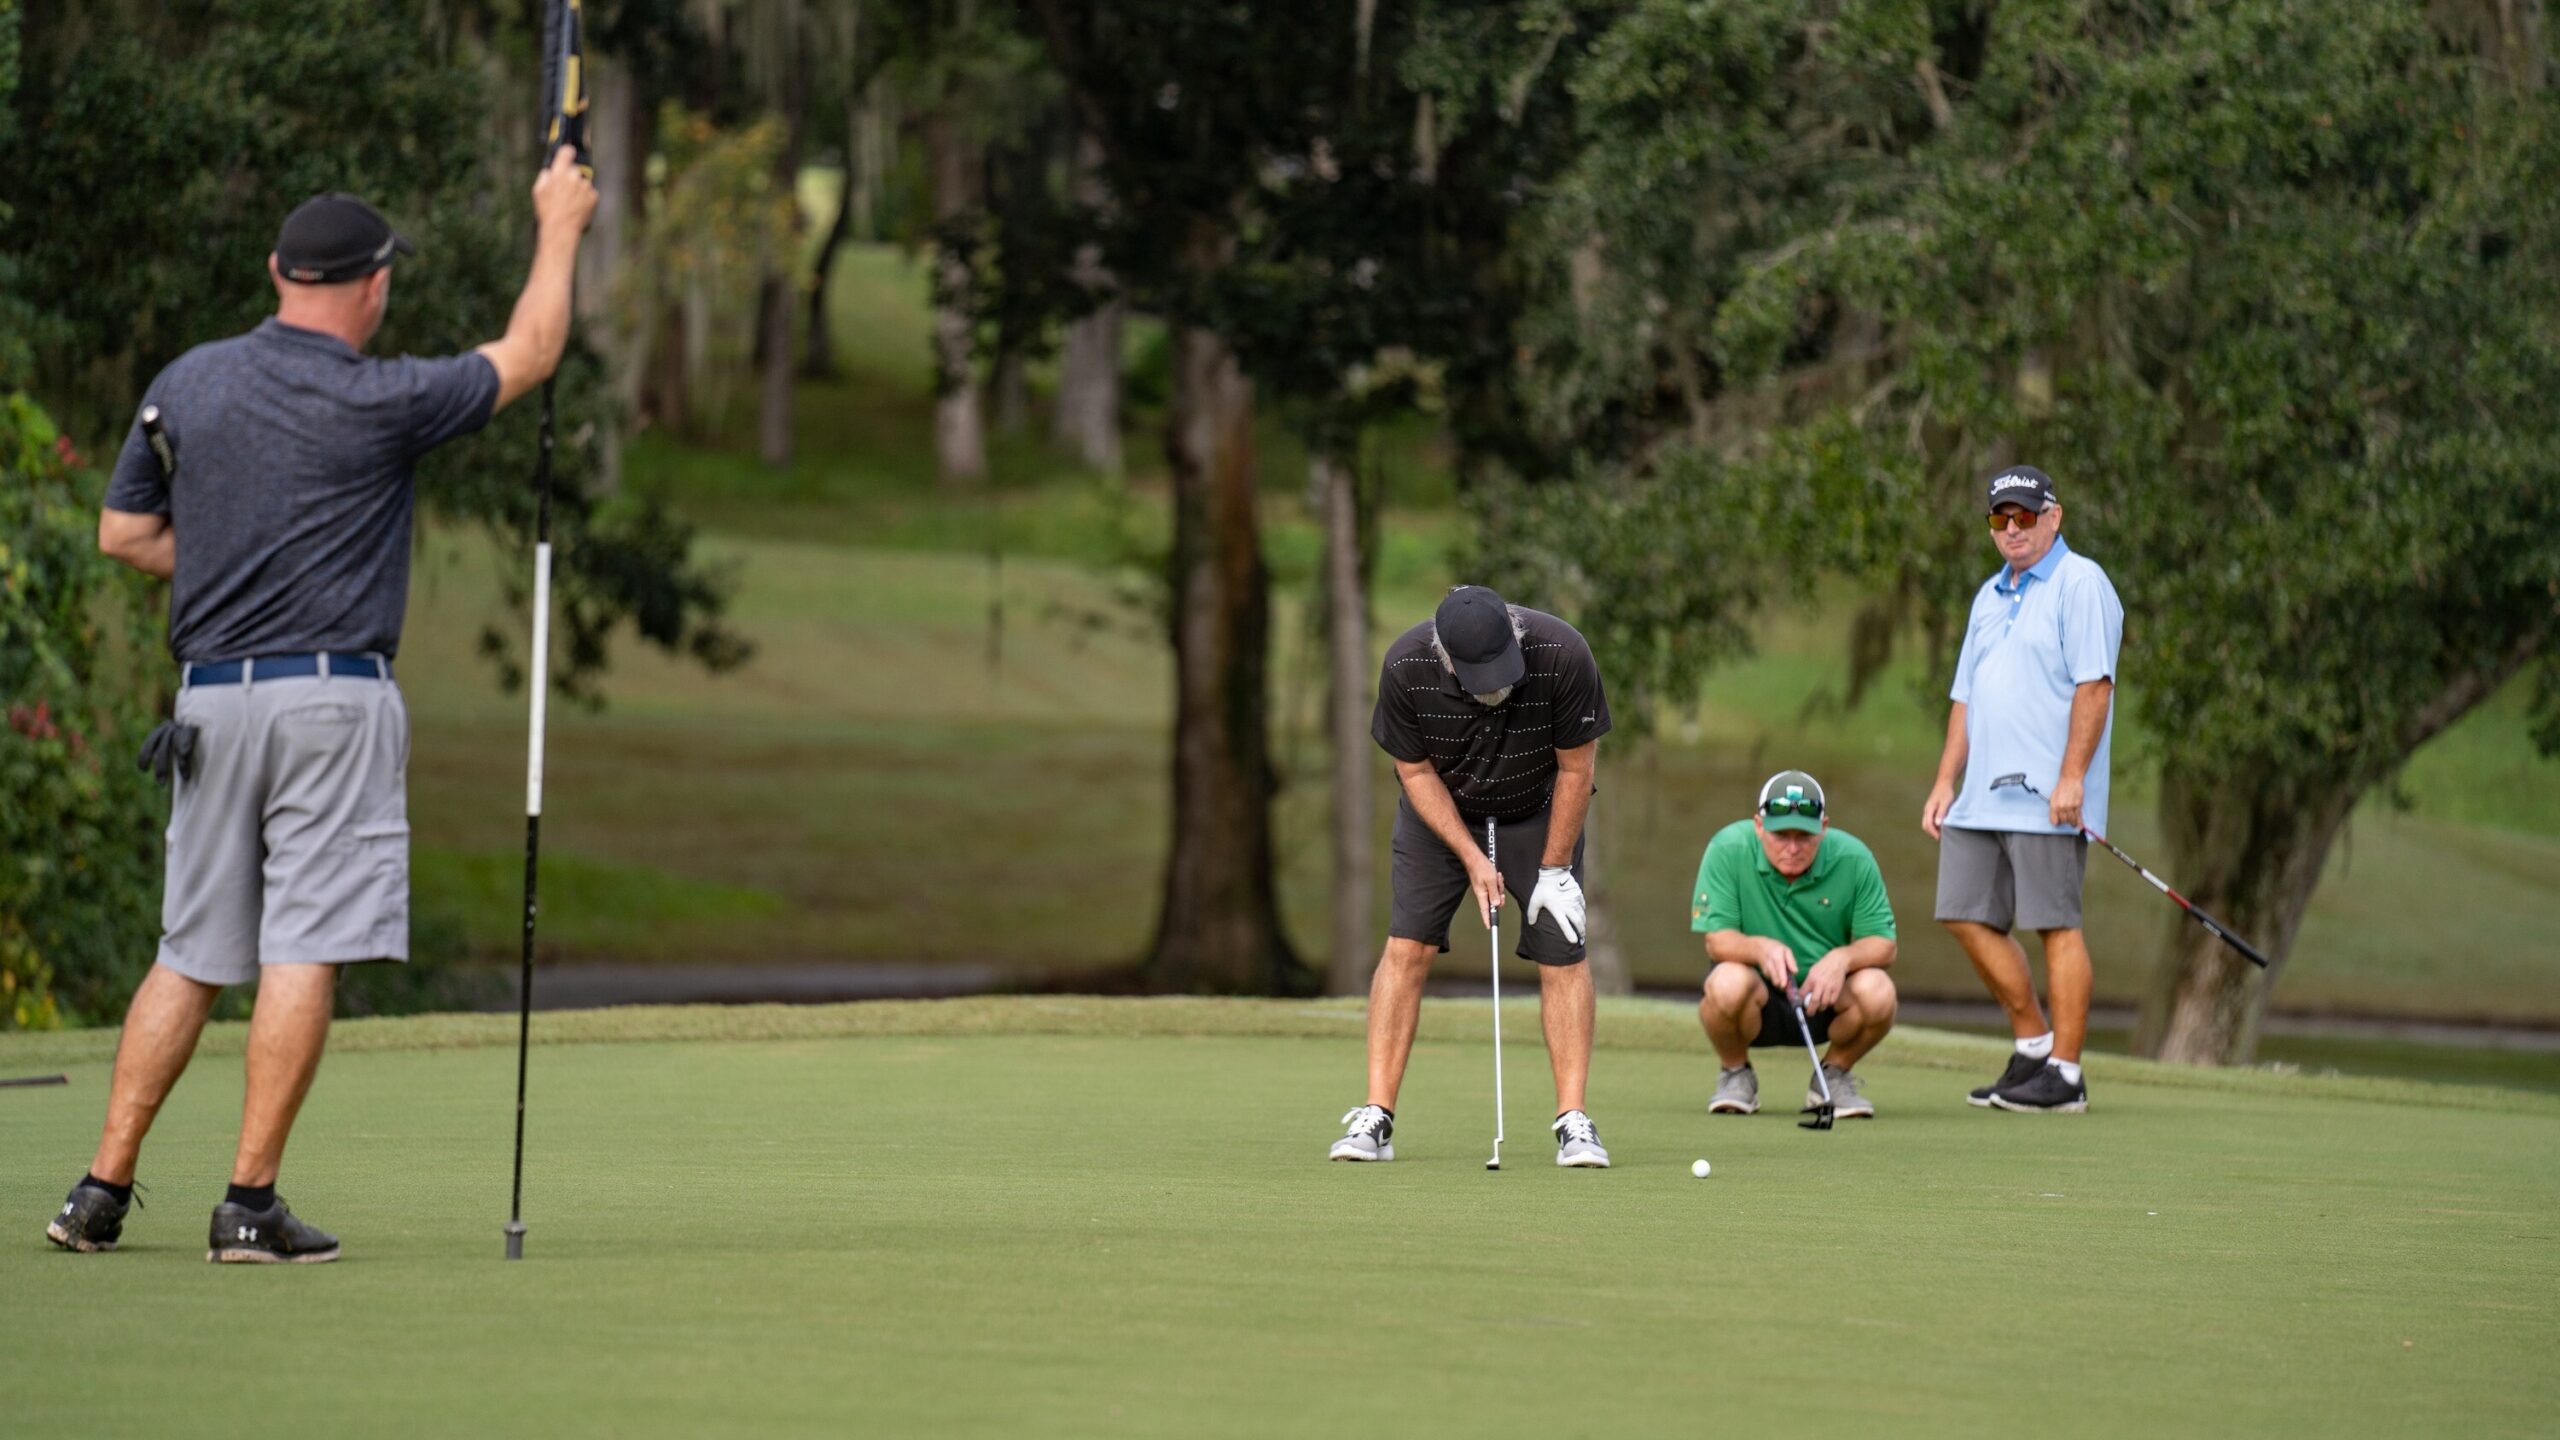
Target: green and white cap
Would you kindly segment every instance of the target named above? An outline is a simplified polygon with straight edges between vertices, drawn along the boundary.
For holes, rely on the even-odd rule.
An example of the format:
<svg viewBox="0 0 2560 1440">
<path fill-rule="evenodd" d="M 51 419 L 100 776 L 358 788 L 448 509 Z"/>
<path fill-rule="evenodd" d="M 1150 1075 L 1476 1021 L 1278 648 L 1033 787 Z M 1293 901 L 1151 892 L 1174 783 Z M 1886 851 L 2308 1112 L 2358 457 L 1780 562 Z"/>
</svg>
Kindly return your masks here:
<svg viewBox="0 0 2560 1440">
<path fill-rule="evenodd" d="M 1802 771 L 1788 770 L 1773 775 L 1761 788 L 1757 812 L 1765 828 L 1771 831 L 1817 832 L 1823 828 L 1827 808 L 1821 786 L 1814 778 Z"/>
</svg>

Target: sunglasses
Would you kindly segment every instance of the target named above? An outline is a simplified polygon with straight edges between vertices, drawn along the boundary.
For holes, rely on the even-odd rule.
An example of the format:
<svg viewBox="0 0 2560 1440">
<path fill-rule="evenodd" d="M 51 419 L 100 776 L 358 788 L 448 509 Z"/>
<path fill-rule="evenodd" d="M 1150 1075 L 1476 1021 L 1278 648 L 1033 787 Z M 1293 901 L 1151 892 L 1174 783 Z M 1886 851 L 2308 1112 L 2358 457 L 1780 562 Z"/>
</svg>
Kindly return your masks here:
<svg viewBox="0 0 2560 1440">
<path fill-rule="evenodd" d="M 1821 800 L 1808 797 L 1773 797 L 1761 806 L 1761 813 L 1768 817 L 1800 816 L 1818 819 L 1822 816 L 1824 807 Z"/>
<path fill-rule="evenodd" d="M 1989 529 L 1996 534 L 2014 526 L 2018 531 L 2032 530 L 2040 520 L 2042 512 L 1995 512 L 1989 514 L 1986 518 Z"/>
</svg>

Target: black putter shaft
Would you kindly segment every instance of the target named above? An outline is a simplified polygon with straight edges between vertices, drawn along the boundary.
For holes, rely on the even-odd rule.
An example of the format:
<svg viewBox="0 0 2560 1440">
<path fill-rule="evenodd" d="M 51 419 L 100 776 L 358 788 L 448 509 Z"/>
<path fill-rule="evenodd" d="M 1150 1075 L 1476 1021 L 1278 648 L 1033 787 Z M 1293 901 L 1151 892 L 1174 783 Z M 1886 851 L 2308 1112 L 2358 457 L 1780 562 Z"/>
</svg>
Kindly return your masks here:
<svg viewBox="0 0 2560 1440">
<path fill-rule="evenodd" d="M 532 650 L 528 682 L 530 692 L 526 829 L 520 977 L 519 1036 L 510 1216 L 504 1230 L 506 1259 L 521 1259 L 525 1231 L 521 1211 L 531 998 L 537 917 L 539 827 L 548 679 L 548 628 L 555 431 L 554 381 L 547 377 L 542 386 L 536 481 L 538 498 Z M 580 0 L 557 0 L 545 28 L 545 127 L 541 160 L 546 167 L 564 144 L 572 148 L 581 173 L 592 181 L 594 171 L 584 129 L 587 109 Z"/>
<path fill-rule="evenodd" d="M 68 1085 L 68 1076 L 64 1074 L 6 1078 L 0 1078 L 0 1088 L 31 1088 Z"/>
<path fill-rule="evenodd" d="M 2172 900 L 2209 932 L 2229 945 L 2262 970 L 2270 968 L 2271 961 L 2254 946 L 2237 935 L 2212 915 L 2189 900 L 2133 857 L 2100 834 L 2084 825 L 2077 827 L 2084 838 L 2099 845 L 2137 873 L 2141 878 Z M 2014 787 L 2041 798 L 2046 798 L 2022 773 L 1997 777 L 1989 787 L 1994 790 Z"/>
</svg>

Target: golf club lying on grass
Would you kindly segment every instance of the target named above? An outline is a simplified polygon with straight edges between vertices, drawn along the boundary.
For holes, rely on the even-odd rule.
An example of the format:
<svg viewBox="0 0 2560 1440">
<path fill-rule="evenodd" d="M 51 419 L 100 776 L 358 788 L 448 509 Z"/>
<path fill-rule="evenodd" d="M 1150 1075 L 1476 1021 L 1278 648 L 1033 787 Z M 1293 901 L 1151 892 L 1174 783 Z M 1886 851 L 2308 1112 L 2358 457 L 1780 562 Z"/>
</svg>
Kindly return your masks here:
<svg viewBox="0 0 2560 1440">
<path fill-rule="evenodd" d="M 29 1088 L 68 1085 L 68 1077 L 64 1073 L 55 1075 L 9 1078 L 0 1078 L 0 1088 Z"/>
<path fill-rule="evenodd" d="M 2210 914 L 2194 904 L 2134 858 L 2086 825 L 2081 825 L 2078 832 L 2085 838 L 2101 846 L 2174 902 L 2211 933 L 2242 954 L 2262 970 L 2269 968 L 2271 961 L 2253 946 L 2232 932 Z M 2024 773 L 2000 776 L 1991 782 L 1990 790 L 2014 787 L 2044 799 L 2041 791 L 2028 782 Z"/>
<path fill-rule="evenodd" d="M 1798 1120 L 1800 1128 L 1829 1131 L 1835 1127 L 1835 1107 L 1799 992 L 1790 986 L 1788 999 L 1811 1062 L 1815 1087 L 1821 1102 L 1801 1112 L 1806 1118 Z"/>
<path fill-rule="evenodd" d="M 1504 1119 L 1499 978 L 1500 940 L 1498 907 L 1487 914 L 1491 961 L 1490 968 L 1492 1007 L 1493 1058 L 1496 1098 L 1496 1132 L 1492 1154 L 1485 1167 L 1489 1172 L 1501 1169 L 1500 1153 L 1504 1138 Z M 1496 827 L 1494 819 L 1486 820 L 1487 859 L 1498 867 Z"/>
</svg>

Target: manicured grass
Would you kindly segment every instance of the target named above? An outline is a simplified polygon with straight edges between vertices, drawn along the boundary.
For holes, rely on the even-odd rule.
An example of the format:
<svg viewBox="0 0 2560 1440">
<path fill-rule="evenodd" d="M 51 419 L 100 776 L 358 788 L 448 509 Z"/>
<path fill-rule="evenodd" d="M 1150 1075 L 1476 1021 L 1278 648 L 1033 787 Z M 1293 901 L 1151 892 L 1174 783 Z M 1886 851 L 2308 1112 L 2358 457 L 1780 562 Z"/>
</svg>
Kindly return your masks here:
<svg viewBox="0 0 2560 1440">
<path fill-rule="evenodd" d="M 1997 1061 L 1994 1044 L 1911 1033 L 1870 1062 L 1881 1119 L 1808 1135 L 1780 1115 L 1707 1121 L 1708 1059 L 1674 1006 L 1611 1007 L 1593 1097 L 1618 1169 L 1561 1173 L 1546 1162 L 1546 1094 L 1535 1042 L 1512 1047 L 1509 1167 L 1485 1174 L 1488 1053 L 1479 1005 L 1432 1005 L 1388 1167 L 1329 1166 L 1319 1158 L 1359 1080 L 1356 1008 L 1056 999 L 818 1008 L 604 1012 L 543 1018 L 533 1073 L 525 1264 L 500 1261 L 512 1079 L 510 1018 L 353 1023 L 314 1090 L 285 1173 L 286 1194 L 349 1247 L 334 1267 L 246 1272 L 205 1266 L 200 1242 L 236 1121 L 238 1028 L 218 1027 L 145 1153 L 153 1194 L 114 1256 L 55 1255 L 35 1233 L 93 1141 L 109 1036 L 0 1037 L 0 1072 L 67 1067 L 69 1088 L 0 1093 L 1 1210 L 20 1227 L 0 1249 L 0 1287 L 42 1346 L 10 1385 L 11 1432 L 88 1435 L 865 1433 L 994 1435 L 1655 1434 L 1695 1430 L 1981 1436 L 2041 1414 L 2075 1434 L 2538 1435 L 2560 1395 L 2547 1198 L 2560 1170 L 2560 1102 L 2488 1091 L 2092 1064 L 2098 1109 L 2079 1120 L 1975 1112 L 1958 1092 Z M 1771 1055 L 1766 1088 L 1783 1100 L 1801 1076 Z"/>
</svg>

